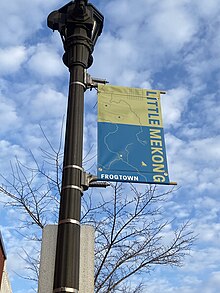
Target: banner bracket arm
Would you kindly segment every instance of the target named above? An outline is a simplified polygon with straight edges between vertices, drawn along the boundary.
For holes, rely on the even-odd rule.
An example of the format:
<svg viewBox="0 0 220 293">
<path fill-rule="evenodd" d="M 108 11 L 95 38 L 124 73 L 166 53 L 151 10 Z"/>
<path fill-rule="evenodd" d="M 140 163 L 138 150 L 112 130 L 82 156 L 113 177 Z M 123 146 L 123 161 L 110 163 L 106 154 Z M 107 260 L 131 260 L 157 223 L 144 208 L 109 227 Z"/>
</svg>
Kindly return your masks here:
<svg viewBox="0 0 220 293">
<path fill-rule="evenodd" d="M 111 185 L 109 184 L 111 183 L 105 182 L 98 182 L 98 180 L 97 176 L 95 176 L 89 173 L 83 172 L 82 171 L 81 185 L 84 191 L 87 190 L 88 190 L 89 187 L 96 187 L 105 188 Z"/>
<path fill-rule="evenodd" d="M 89 75 L 85 69 L 85 80 L 84 82 L 86 86 L 86 88 L 92 90 L 92 88 L 98 88 L 98 84 L 105 84 L 110 83 L 105 79 L 98 78 L 92 77 L 90 74 Z"/>
</svg>

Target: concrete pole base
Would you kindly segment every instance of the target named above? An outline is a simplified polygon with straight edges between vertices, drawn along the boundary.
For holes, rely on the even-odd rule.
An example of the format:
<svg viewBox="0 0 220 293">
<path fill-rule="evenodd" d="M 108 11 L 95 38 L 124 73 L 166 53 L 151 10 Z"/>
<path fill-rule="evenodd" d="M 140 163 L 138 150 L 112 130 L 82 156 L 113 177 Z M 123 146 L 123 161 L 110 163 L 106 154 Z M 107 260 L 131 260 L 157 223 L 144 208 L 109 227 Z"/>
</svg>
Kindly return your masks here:
<svg viewBox="0 0 220 293">
<path fill-rule="evenodd" d="M 57 231 L 57 225 L 47 225 L 43 230 L 43 235 L 41 251 L 40 266 L 39 280 L 38 287 L 38 293 L 53 293 L 53 285 L 55 262 L 56 251 Z M 94 241 L 95 231 L 93 226 L 87 225 L 81 225 L 80 242 L 80 272 L 79 293 L 94 293 Z"/>
</svg>

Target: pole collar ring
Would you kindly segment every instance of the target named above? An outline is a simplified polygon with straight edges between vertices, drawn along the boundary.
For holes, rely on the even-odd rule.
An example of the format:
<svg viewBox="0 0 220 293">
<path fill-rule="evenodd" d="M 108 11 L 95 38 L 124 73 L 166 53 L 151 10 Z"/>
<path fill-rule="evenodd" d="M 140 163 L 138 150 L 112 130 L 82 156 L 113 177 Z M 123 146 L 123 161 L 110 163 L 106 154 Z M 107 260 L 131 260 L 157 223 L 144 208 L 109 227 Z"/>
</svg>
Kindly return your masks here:
<svg viewBox="0 0 220 293">
<path fill-rule="evenodd" d="M 82 194 L 84 190 L 82 190 L 84 189 L 78 186 L 72 185 L 67 185 L 63 187 L 62 186 L 62 190 L 67 189 L 74 189 L 79 190 Z"/>
<path fill-rule="evenodd" d="M 55 289 L 54 288 L 53 293 L 63 292 L 78 293 L 79 291 L 79 290 L 72 288 L 66 287 L 63 287 L 59 288 Z"/>
<path fill-rule="evenodd" d="M 83 83 L 79 81 L 73 81 L 75 82 L 71 82 L 70 85 L 70 86 L 76 84 L 80 85 L 84 87 L 84 89 L 87 89 L 86 85 Z"/>
<path fill-rule="evenodd" d="M 59 224 L 64 224 L 68 223 L 75 224 L 80 226 L 80 222 L 79 221 L 74 219 L 68 219 L 70 218 L 66 219 L 60 220 L 58 224 L 61 225 Z"/>
<path fill-rule="evenodd" d="M 73 168 L 74 169 L 78 169 L 82 171 L 83 173 L 84 169 L 82 167 L 75 165 L 68 165 L 63 168 L 64 169 Z"/>
</svg>

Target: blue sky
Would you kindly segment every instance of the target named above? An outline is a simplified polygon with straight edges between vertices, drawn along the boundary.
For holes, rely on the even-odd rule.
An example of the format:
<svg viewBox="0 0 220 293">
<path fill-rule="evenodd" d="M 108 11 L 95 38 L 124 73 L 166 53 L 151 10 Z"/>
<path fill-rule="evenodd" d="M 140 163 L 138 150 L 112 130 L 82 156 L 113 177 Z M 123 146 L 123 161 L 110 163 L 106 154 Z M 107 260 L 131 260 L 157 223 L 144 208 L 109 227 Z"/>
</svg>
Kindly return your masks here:
<svg viewBox="0 0 220 293">
<path fill-rule="evenodd" d="M 111 84 L 164 90 L 168 93 L 162 97 L 162 107 L 170 177 L 172 181 L 177 181 L 179 188 L 166 205 L 166 214 L 176 217 L 177 222 L 191 220 L 192 226 L 198 239 L 189 257 L 182 268 L 160 268 L 151 274 L 148 281 L 148 292 L 215 293 L 220 292 L 220 255 L 219 251 L 220 235 L 220 201 L 219 197 L 220 175 L 220 106 L 219 102 L 220 82 L 220 8 L 218 0 L 138 0 L 134 1 L 124 0 L 95 0 L 91 2 L 105 15 L 104 30 L 95 48 L 93 65 L 88 72 L 94 76 L 107 79 Z M 57 33 L 53 33 L 46 26 L 47 14 L 69 2 L 53 0 L 14 0 L 0 2 L 0 87 L 0 173 L 6 176 L 10 173 L 10 163 L 16 156 L 24 164 L 30 163 L 30 148 L 36 157 L 40 156 L 39 148 L 48 148 L 39 126 L 40 123 L 53 146 L 58 146 L 62 119 L 65 112 L 68 87 L 68 72 L 61 59 L 63 52 L 62 43 Z M 18 277 L 15 273 L 24 274 L 25 264 L 18 254 L 22 254 L 21 246 L 31 251 L 32 247 L 16 231 L 18 220 L 23 220 L 18 212 L 0 203 L 0 226 L 5 242 L 8 258 L 8 269 L 15 293 L 32 292 L 32 285 Z M 93 145 L 92 153 L 96 154 L 96 92 L 86 92 L 85 105 L 84 153 Z"/>
</svg>

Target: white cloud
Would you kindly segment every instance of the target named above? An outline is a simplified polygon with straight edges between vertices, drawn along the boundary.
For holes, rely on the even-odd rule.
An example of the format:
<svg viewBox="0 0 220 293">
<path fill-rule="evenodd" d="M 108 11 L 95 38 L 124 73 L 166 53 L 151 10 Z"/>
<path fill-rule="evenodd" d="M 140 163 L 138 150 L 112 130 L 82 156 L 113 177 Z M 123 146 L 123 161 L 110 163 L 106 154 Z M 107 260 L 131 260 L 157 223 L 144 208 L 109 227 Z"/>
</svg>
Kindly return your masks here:
<svg viewBox="0 0 220 293">
<path fill-rule="evenodd" d="M 207 270 L 212 271 L 216 270 L 217 267 L 218 269 L 218 264 L 220 260 L 220 257 L 218 251 L 218 246 L 213 248 L 210 244 L 210 248 L 209 246 L 202 248 L 197 247 L 196 250 L 192 250 L 189 257 L 185 260 L 185 264 L 180 270 L 183 272 L 187 272 L 191 274 L 193 273 L 200 274 L 204 273 Z"/>
<path fill-rule="evenodd" d="M 193 35 L 197 32 L 198 26 L 197 28 L 196 18 L 190 12 L 187 8 L 187 1 L 176 1 L 169 0 L 165 1 L 161 1 L 157 8 L 152 15 L 150 22 L 150 29 L 155 37 L 167 50 L 178 50 L 184 45 L 192 39 Z"/>
<path fill-rule="evenodd" d="M 124 82 L 121 75 L 127 67 L 131 65 L 132 61 L 132 57 L 135 58 L 135 51 L 132 43 L 128 40 L 123 40 L 114 36 L 110 34 L 105 34 L 97 47 L 95 61 L 97 65 L 97 68 L 101 68 L 102 74 L 106 74 L 101 78 L 105 78 L 107 77 L 110 82 L 114 82 L 119 83 Z M 103 57 L 106 62 L 103 63 Z M 102 64 L 105 66 L 100 65 Z M 99 53 L 102 52 L 102 54 Z"/>
<path fill-rule="evenodd" d="M 26 48 L 23 46 L 16 46 L 14 47 L 7 47 L 3 49 L 0 49 L 0 74 L 7 74 L 14 73 L 19 70 L 22 64 L 26 61 L 27 55 Z"/>
<path fill-rule="evenodd" d="M 48 46 L 47 44 L 38 44 L 36 47 L 31 49 L 32 53 L 30 58 L 28 62 L 28 67 L 31 72 L 35 73 L 36 77 L 37 77 L 43 80 L 46 77 L 58 77 L 64 75 L 67 70 L 62 61 L 62 55 L 58 54 L 54 49 L 52 46 Z"/>
<path fill-rule="evenodd" d="M 220 138 L 218 135 L 217 137 L 193 140 L 186 142 L 172 135 L 168 134 L 166 135 L 167 151 L 169 160 L 170 174 L 181 186 L 190 188 L 190 186 L 194 188 L 198 191 L 203 192 L 206 190 L 212 191 L 215 189 L 215 185 L 219 183 L 219 176 L 216 176 L 220 170 L 219 165 L 220 157 L 220 153 L 218 147 L 220 143 Z"/>
<path fill-rule="evenodd" d="M 40 122 L 43 119 L 47 120 L 55 118 L 59 118 L 62 117 L 65 112 L 65 107 L 66 97 L 61 93 L 54 90 L 47 86 L 44 86 L 39 93 L 38 92 L 34 98 L 30 101 L 29 114 L 30 115 L 32 120 L 36 120 Z"/>
<path fill-rule="evenodd" d="M 111 1 L 108 1 L 107 4 L 103 5 L 102 9 L 106 17 L 107 21 L 111 22 L 112 28 L 114 30 L 121 28 L 124 26 L 126 28 L 132 24 L 137 24 L 139 25 L 142 21 L 142 19 L 146 17 L 147 18 L 149 14 L 148 12 L 150 8 L 154 5 L 154 1 L 144 0 L 139 0 L 138 4 L 137 6 L 137 2 L 130 1 L 126 0 L 119 1 L 115 0 Z M 128 35 L 129 34 L 129 30 L 127 30 Z"/>
<path fill-rule="evenodd" d="M 186 109 L 188 101 L 190 97 L 190 95 L 189 91 L 185 88 L 177 88 L 175 89 L 168 90 L 168 91 L 166 95 L 161 95 L 161 100 L 163 116 L 164 126 L 166 129 L 171 126 L 174 127 L 178 127 L 182 122 L 181 116 L 184 112 Z"/>
<path fill-rule="evenodd" d="M 207 283 L 207 285 L 206 283 L 204 288 L 203 286 L 204 290 L 204 293 L 215 293 L 219 292 L 220 286 L 220 271 L 214 271 L 211 275 Z"/>
<path fill-rule="evenodd" d="M 220 235 L 220 225 L 215 222 L 204 224 L 200 224 L 199 221 L 196 221 L 197 229 L 196 227 L 196 232 L 198 232 L 199 237 L 198 235 L 199 241 L 200 241 L 204 244 L 206 242 L 208 242 L 208 245 L 211 245 L 216 243 L 217 245 Z M 212 211 L 209 212 L 212 213 Z"/>
<path fill-rule="evenodd" d="M 196 10 L 198 11 L 200 16 L 208 19 L 217 17 L 219 13 L 219 6 L 217 1 L 215 0 L 208 0 L 210 1 L 205 0 L 201 0 L 199 1 L 195 1 L 194 5 L 196 6 Z"/>
<path fill-rule="evenodd" d="M 13 164 L 14 163 L 16 158 L 23 164 L 26 164 L 28 160 L 28 155 L 27 153 L 20 145 L 14 144 L 6 140 L 0 140 L 0 151 L 1 149 L 0 156 L 0 164 L 1 168 L 0 175 L 4 176 L 6 178 L 10 178 L 12 172 L 11 168 L 11 164 Z M 5 181 L 0 176 L 0 180 L 1 184 Z"/>
<path fill-rule="evenodd" d="M 21 122 L 17 114 L 16 110 L 16 106 L 14 102 L 9 99 L 7 99 L 3 96 L 0 93 L 0 131 L 1 135 L 2 135 L 8 131 L 14 129 L 14 130 L 18 128 Z"/>
<path fill-rule="evenodd" d="M 33 0 L 31 1 L 27 0 L 23 0 L 15 1 L 13 0 L 9 2 L 1 1 L 0 6 L 0 17 L 3 21 L 1 22 L 0 31 L 1 38 L 0 41 L 1 45 L 20 45 L 38 30 L 45 26 L 47 17 L 51 10 L 56 7 L 57 1 L 55 0 L 46 1 L 42 0 Z"/>
<path fill-rule="evenodd" d="M 219 98 L 219 94 L 218 89 L 214 89 L 215 93 L 213 94 L 204 95 L 202 101 L 201 100 L 199 109 L 201 109 L 201 112 L 200 119 L 202 115 L 203 120 L 202 118 L 203 122 L 205 120 L 206 122 L 204 126 L 203 124 L 203 129 L 206 128 L 208 135 L 215 132 L 217 133 L 217 132 L 220 127 L 220 120 L 219 115 L 220 111 Z"/>
</svg>

